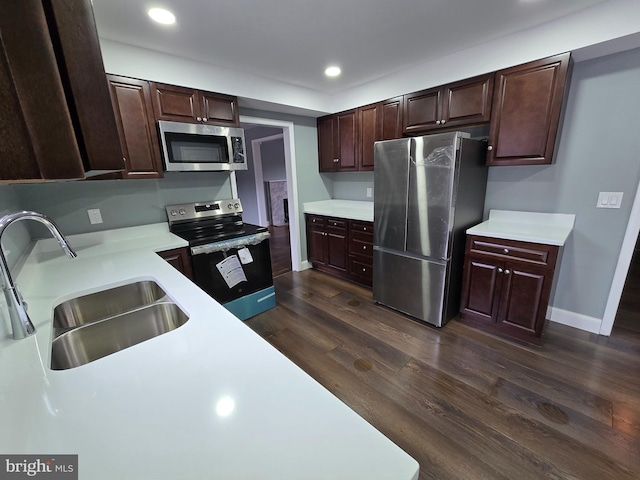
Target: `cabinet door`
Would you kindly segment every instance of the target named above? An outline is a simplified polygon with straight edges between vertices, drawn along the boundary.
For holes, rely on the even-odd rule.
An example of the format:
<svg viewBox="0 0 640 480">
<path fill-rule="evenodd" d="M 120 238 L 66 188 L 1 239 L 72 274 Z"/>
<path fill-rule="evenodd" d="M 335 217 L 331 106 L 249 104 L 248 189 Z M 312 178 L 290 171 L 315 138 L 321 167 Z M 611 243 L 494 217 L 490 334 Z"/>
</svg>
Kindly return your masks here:
<svg viewBox="0 0 640 480">
<path fill-rule="evenodd" d="M 337 167 L 336 164 L 339 163 L 333 161 L 338 159 L 334 154 L 334 129 L 337 133 L 337 127 L 334 128 L 335 117 L 334 115 L 317 118 L 318 142 L 319 166 L 319 172 L 328 172 L 335 171 Z"/>
<path fill-rule="evenodd" d="M 421 132 L 440 127 L 441 93 L 441 87 L 431 89 L 404 95 L 403 118 L 403 133 L 408 134 Z"/>
<path fill-rule="evenodd" d="M 349 111 L 337 114 L 338 134 L 339 143 L 338 147 L 339 155 L 339 171 L 350 171 L 357 170 L 357 146 L 356 142 L 357 138 L 356 122 L 356 110 Z"/>
<path fill-rule="evenodd" d="M 188 278 L 193 281 L 193 274 L 192 270 L 191 259 L 188 248 L 186 247 L 163 251 L 158 253 L 162 258 Z"/>
<path fill-rule="evenodd" d="M 156 120 L 163 120 L 183 122 L 201 122 L 202 118 L 201 107 L 201 100 L 199 99 L 197 90 L 187 88 L 178 86 L 155 83 L 151 83 L 154 111 Z"/>
<path fill-rule="evenodd" d="M 500 274 L 503 269 L 502 262 L 495 262 L 490 259 L 468 255 L 465 259 L 463 286 L 463 290 L 461 296 L 461 313 L 466 314 L 476 319 L 490 323 L 494 323 L 497 315 L 501 290 L 501 285 L 502 277 Z"/>
<path fill-rule="evenodd" d="M 487 160 L 487 165 L 531 165 L 552 163 L 556 137 L 571 70 L 571 55 L 567 53 L 496 72 L 495 81 Z"/>
<path fill-rule="evenodd" d="M 327 242 L 325 233 L 323 230 L 316 228 L 308 228 L 307 231 L 308 256 L 308 260 L 313 263 L 319 263 L 323 265 L 327 263 L 326 254 L 326 244 Z"/>
<path fill-rule="evenodd" d="M 118 127 L 121 144 L 127 169 L 125 174 L 126 178 L 158 178 L 163 176 L 162 164 L 158 137 L 154 120 L 149 82 L 142 80 L 108 75 L 112 101 Z"/>
<path fill-rule="evenodd" d="M 382 104 L 382 113 L 380 117 L 381 125 L 380 132 L 381 134 L 379 140 L 385 140 L 398 139 L 402 137 L 403 107 L 403 97 L 401 96 L 383 101 Z"/>
<path fill-rule="evenodd" d="M 444 87 L 443 98 L 443 105 L 440 126 L 446 126 L 469 125 L 489 122 L 491 109 L 491 101 L 493 93 L 493 85 L 494 73 L 491 74 L 473 78 L 448 85 Z"/>
<path fill-rule="evenodd" d="M 76 137 L 85 161 L 87 173 L 93 171 L 123 170 L 125 168 L 115 119 L 108 86 L 105 82 L 105 72 L 91 0 L 46 0 L 43 2 L 47 13 L 62 80 L 68 94 L 68 100 L 76 128 Z"/>
<path fill-rule="evenodd" d="M 341 233 L 328 231 L 326 232 L 327 244 L 327 253 L 326 262 L 328 266 L 345 273 L 347 272 L 348 258 L 348 241 L 346 233 Z"/>
<path fill-rule="evenodd" d="M 374 143 L 381 139 L 382 122 L 381 114 L 382 106 L 379 102 L 378 103 L 358 108 L 358 124 L 359 164 L 359 170 L 373 170 L 374 166 Z"/>
<path fill-rule="evenodd" d="M 202 121 L 210 124 L 223 125 L 238 127 L 240 126 L 238 109 L 236 97 L 208 92 L 200 92 L 203 111 Z"/>
<path fill-rule="evenodd" d="M 544 326 L 549 287 L 546 286 L 550 281 L 549 274 L 545 269 L 528 266 L 524 267 L 518 264 L 506 262 L 502 274 L 502 290 L 497 319 L 499 324 L 517 327 L 533 335 L 540 336 Z"/>
</svg>

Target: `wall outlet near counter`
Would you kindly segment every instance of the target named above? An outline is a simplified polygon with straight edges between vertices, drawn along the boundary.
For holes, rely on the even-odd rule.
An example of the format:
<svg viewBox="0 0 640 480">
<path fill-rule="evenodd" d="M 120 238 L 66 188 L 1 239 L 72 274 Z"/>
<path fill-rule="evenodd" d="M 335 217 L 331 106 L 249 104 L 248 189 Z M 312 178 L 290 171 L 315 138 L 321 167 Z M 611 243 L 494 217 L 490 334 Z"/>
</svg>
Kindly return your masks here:
<svg viewBox="0 0 640 480">
<path fill-rule="evenodd" d="M 371 198 L 372 197 L 372 193 L 373 189 L 371 187 L 367 187 L 366 190 L 366 196 L 367 198 Z"/>
<path fill-rule="evenodd" d="M 100 209 L 88 209 L 87 211 L 89 218 L 91 224 L 99 224 L 103 223 L 103 221 L 101 215 Z"/>
</svg>

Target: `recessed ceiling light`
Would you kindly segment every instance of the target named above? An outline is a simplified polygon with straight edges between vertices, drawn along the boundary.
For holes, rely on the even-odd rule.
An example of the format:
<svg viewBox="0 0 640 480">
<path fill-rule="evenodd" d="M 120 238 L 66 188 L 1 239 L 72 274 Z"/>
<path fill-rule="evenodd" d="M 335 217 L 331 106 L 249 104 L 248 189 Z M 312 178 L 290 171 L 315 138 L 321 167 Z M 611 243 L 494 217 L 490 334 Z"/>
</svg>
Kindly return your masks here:
<svg viewBox="0 0 640 480">
<path fill-rule="evenodd" d="M 176 19 L 175 15 L 171 12 L 165 9 L 159 8 L 152 8 L 148 11 L 148 15 L 155 21 L 162 24 L 171 24 L 175 23 Z"/>
<path fill-rule="evenodd" d="M 326 67 L 325 74 L 326 75 L 330 77 L 335 77 L 340 75 L 341 74 L 341 70 L 339 67 L 335 66 L 331 66 L 327 68 Z"/>
</svg>

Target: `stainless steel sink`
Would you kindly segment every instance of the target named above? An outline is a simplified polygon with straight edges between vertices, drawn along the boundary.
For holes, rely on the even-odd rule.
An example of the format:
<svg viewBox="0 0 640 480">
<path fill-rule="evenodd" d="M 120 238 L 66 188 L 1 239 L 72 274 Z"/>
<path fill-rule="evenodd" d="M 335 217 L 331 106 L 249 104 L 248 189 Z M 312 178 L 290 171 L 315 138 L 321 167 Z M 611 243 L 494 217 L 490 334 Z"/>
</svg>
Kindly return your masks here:
<svg viewBox="0 0 640 480">
<path fill-rule="evenodd" d="M 188 321 L 188 316 L 175 304 L 168 301 L 147 306 L 93 323 L 81 326 L 62 334 L 53 340 L 51 355 L 51 370 L 62 370 L 77 367 L 114 353 L 178 328 Z"/>
<path fill-rule="evenodd" d="M 73 328 L 117 315 L 158 301 L 167 297 L 165 292 L 155 281 L 140 281 L 74 298 L 55 307 L 53 317 L 53 329 L 66 329 Z M 57 330 L 54 335 L 58 335 L 64 331 Z"/>
<path fill-rule="evenodd" d="M 77 367 L 114 353 L 173 330 L 183 325 L 189 318 L 167 295 L 165 291 L 154 281 L 140 281 L 74 298 L 55 307 L 53 317 L 53 339 L 51 349 L 51 370 L 62 370 Z"/>
</svg>

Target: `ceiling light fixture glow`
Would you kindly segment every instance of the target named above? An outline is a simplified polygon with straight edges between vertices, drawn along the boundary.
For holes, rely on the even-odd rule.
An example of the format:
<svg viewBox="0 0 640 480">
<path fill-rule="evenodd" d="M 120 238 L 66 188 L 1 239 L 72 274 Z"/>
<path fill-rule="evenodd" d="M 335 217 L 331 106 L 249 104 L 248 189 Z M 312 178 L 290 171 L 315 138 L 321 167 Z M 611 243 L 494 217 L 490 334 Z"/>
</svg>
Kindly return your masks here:
<svg viewBox="0 0 640 480">
<path fill-rule="evenodd" d="M 148 15 L 155 21 L 159 23 L 168 25 L 175 23 L 176 19 L 175 15 L 171 12 L 165 9 L 159 8 L 152 8 L 148 11 Z"/>
<path fill-rule="evenodd" d="M 339 67 L 335 66 L 329 66 L 325 71 L 325 75 L 329 76 L 330 77 L 335 77 L 340 75 L 341 74 L 341 70 Z"/>
</svg>

